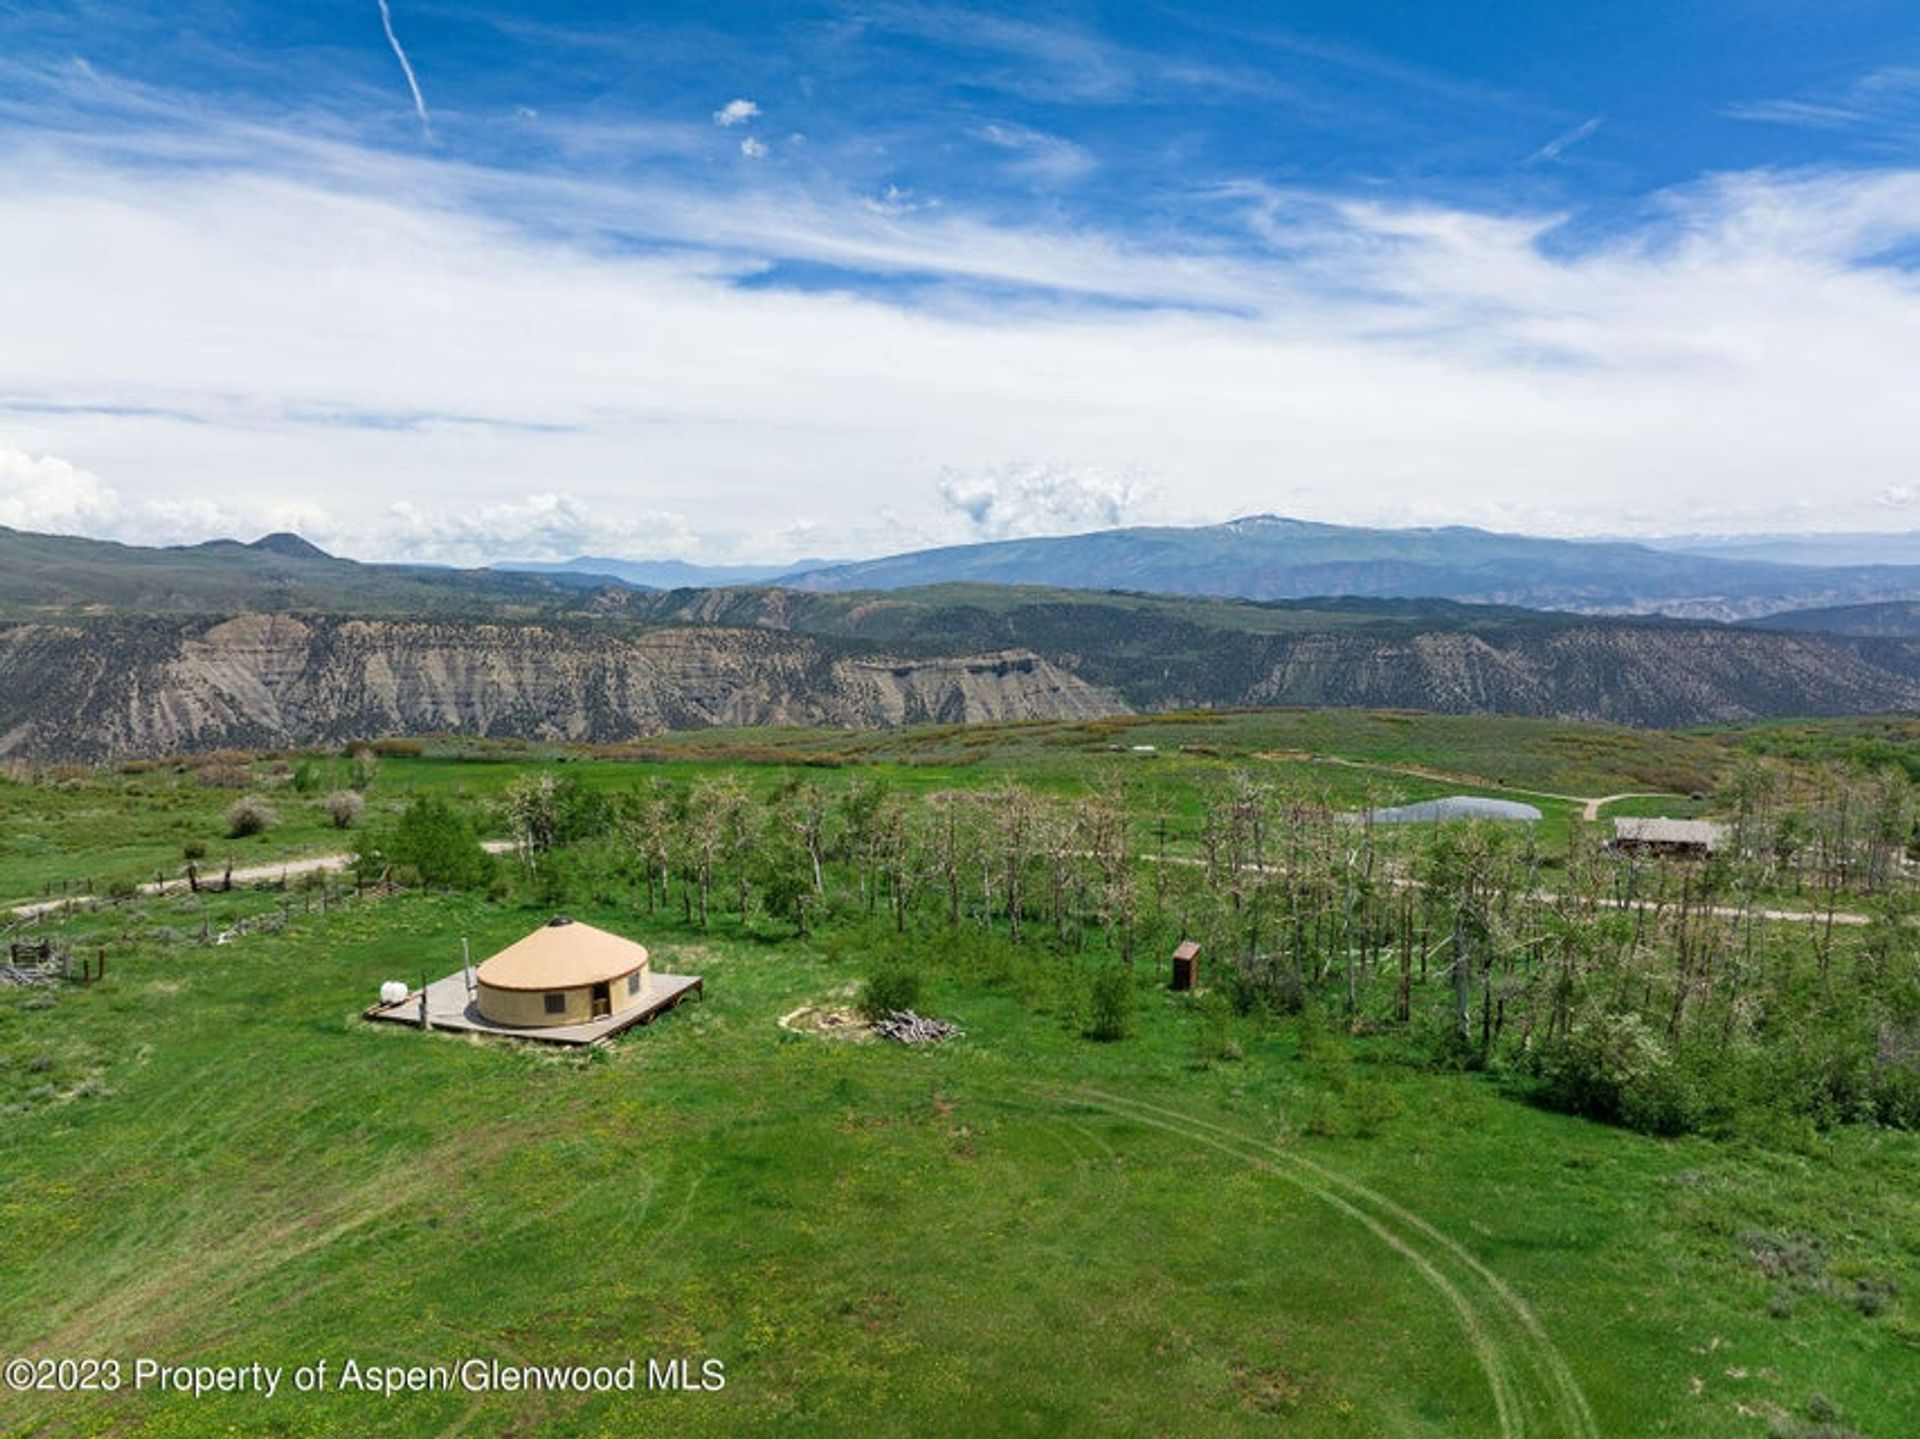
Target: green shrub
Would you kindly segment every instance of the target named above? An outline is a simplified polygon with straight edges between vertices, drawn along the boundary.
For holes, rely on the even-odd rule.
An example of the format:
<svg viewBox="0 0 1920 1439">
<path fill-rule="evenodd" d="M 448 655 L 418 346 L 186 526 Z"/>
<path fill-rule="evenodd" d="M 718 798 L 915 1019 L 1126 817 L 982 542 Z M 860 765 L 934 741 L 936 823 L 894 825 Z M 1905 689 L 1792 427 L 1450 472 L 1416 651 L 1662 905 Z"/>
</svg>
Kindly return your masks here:
<svg viewBox="0 0 1920 1439">
<path fill-rule="evenodd" d="M 580 877 L 577 864 L 569 857 L 558 853 L 547 853 L 538 858 L 532 877 L 533 895 L 543 908 L 556 911 L 564 908 L 572 901 Z"/>
<path fill-rule="evenodd" d="M 363 874 L 376 874 L 384 867 L 416 873 L 422 883 L 461 889 L 483 889 L 494 874 L 493 858 L 480 848 L 478 836 L 464 815 L 443 799 L 418 794 L 390 827 L 368 835 L 362 840 L 357 863 Z"/>
<path fill-rule="evenodd" d="M 1265 1014 L 1284 1016 L 1301 1013 L 1307 999 L 1298 972 L 1290 961 L 1277 955 L 1266 955 L 1257 958 L 1233 957 L 1218 969 L 1219 981 L 1235 1013 L 1243 1016 Z"/>
<path fill-rule="evenodd" d="M 226 814 L 227 830 L 230 838 L 246 838 L 264 833 L 277 822 L 277 815 L 267 801 L 256 795 L 249 795 L 242 798 L 229 808 Z"/>
<path fill-rule="evenodd" d="M 1087 1033 L 1090 1038 L 1103 1041 L 1118 1041 L 1128 1033 L 1134 998 L 1130 972 L 1119 965 L 1106 965 L 1095 973 L 1090 992 L 1090 1013 Z"/>
<path fill-rule="evenodd" d="M 310 759 L 300 761 L 293 769 L 291 783 L 295 791 L 302 794 L 311 794 L 319 789 L 323 781 L 323 776 L 319 765 Z"/>
<path fill-rule="evenodd" d="M 1198 996 L 1194 1002 L 1196 1057 L 1202 1068 L 1222 1060 L 1239 1060 L 1242 1056 L 1242 1050 L 1232 1037 L 1232 1007 L 1225 997 L 1213 991 L 1208 991 Z"/>
<path fill-rule="evenodd" d="M 330 793 L 322 803 L 335 829 L 349 829 L 364 807 L 364 800 L 358 793 L 350 790 L 342 790 Z"/>
<path fill-rule="evenodd" d="M 919 1001 L 922 987 L 921 976 L 916 969 L 898 962 L 883 965 L 872 972 L 863 984 L 856 1003 L 862 1015 L 869 1019 L 878 1019 L 894 1012 L 914 1009 Z"/>
<path fill-rule="evenodd" d="M 1353 1119 L 1356 1134 L 1364 1138 L 1373 1137 L 1402 1111 L 1398 1096 L 1391 1087 L 1375 1079 L 1365 1079 L 1354 1085 L 1346 1098 L 1348 1109 Z"/>
<path fill-rule="evenodd" d="M 1535 1061 L 1543 1086 L 1542 1097 L 1549 1106 L 1571 1113 L 1623 1124 L 1649 1133 L 1676 1134 L 1698 1127 L 1699 1114 L 1692 1090 L 1664 1042 L 1640 1015 L 1630 1012 L 1588 1011 L 1575 1018 L 1566 1035 L 1542 1045 Z"/>
</svg>

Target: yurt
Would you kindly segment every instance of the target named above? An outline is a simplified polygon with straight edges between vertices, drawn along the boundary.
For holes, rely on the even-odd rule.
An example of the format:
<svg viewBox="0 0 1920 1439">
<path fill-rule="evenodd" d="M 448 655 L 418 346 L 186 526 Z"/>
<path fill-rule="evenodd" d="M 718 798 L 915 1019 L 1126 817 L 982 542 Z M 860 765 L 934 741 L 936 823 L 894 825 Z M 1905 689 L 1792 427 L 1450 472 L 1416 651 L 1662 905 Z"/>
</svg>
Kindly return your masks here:
<svg viewBox="0 0 1920 1439">
<path fill-rule="evenodd" d="M 575 1024 L 617 1014 L 647 1000 L 651 981 L 648 951 L 635 942 L 565 916 L 557 916 L 537 930 L 485 960 L 475 972 L 475 1001 L 482 1017 L 499 1024 L 530 1028 Z"/>
</svg>

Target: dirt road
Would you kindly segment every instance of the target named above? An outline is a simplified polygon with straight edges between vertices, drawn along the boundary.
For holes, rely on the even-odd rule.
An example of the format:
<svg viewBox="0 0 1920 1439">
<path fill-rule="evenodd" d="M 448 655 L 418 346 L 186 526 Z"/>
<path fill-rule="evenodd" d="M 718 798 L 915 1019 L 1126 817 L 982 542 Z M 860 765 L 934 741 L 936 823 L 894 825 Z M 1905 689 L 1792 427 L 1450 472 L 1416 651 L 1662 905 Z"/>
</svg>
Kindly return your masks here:
<svg viewBox="0 0 1920 1439">
<path fill-rule="evenodd" d="M 242 886 L 289 879 L 316 873 L 344 871 L 353 863 L 354 855 L 342 852 L 236 867 L 231 870 L 231 883 Z M 30 920 L 94 902 L 94 895 L 70 895 L 57 899 L 38 901 L 12 907 L 11 914 L 15 919 Z M 145 895 L 162 895 L 187 891 L 191 886 L 185 877 L 147 882 L 138 886 L 138 893 Z M 227 869 L 209 867 L 201 872 L 202 884 L 224 886 L 228 877 Z M 510 840 L 482 841 L 482 849 L 493 854 L 512 852 L 516 845 Z"/>
</svg>

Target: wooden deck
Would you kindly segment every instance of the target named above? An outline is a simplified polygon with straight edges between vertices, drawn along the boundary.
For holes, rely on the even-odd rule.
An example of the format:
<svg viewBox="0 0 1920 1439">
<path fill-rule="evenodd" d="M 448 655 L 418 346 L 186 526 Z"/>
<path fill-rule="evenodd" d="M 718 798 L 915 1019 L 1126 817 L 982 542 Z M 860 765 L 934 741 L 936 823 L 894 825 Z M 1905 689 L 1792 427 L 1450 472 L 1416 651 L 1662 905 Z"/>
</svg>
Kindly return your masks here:
<svg viewBox="0 0 1920 1439">
<path fill-rule="evenodd" d="M 523 1027 L 499 1024 L 482 1016 L 468 995 L 464 972 L 457 971 L 427 986 L 427 1027 L 434 1030 L 461 1032 L 575 1047 L 601 1045 L 632 1026 L 644 1024 L 694 994 L 704 999 L 704 978 L 653 972 L 645 1001 L 616 1014 L 581 1023 L 543 1027 Z M 377 1004 L 364 1011 L 364 1018 L 420 1028 L 420 991 L 415 990 L 404 1000 L 392 1005 Z"/>
</svg>

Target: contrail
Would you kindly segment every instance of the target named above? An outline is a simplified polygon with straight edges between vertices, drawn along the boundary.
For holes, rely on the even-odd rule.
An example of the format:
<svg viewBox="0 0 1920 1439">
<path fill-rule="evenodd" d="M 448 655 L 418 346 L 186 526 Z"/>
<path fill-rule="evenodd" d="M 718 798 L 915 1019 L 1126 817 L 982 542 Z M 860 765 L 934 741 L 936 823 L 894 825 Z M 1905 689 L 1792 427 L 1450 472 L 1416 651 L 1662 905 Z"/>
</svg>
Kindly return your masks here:
<svg viewBox="0 0 1920 1439">
<path fill-rule="evenodd" d="M 1563 152 L 1591 138 L 1606 122 L 1605 116 L 1594 116 L 1548 142 L 1530 156 L 1527 164 L 1555 161 Z"/>
<path fill-rule="evenodd" d="M 433 133 L 430 118 L 421 89 L 409 60 L 395 32 L 388 0 L 377 0 L 386 36 L 401 67 L 411 94 L 415 109 L 425 132 L 430 139 Z"/>
</svg>

